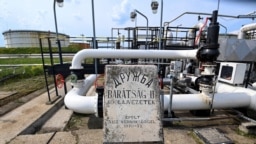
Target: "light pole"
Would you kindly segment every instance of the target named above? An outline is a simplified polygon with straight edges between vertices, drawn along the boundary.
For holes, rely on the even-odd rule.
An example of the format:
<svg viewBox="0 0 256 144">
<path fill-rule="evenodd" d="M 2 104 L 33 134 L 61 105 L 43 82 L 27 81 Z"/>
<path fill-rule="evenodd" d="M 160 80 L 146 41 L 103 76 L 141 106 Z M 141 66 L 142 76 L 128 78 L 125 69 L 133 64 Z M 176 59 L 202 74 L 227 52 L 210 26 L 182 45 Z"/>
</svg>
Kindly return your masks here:
<svg viewBox="0 0 256 144">
<path fill-rule="evenodd" d="M 163 0 L 161 0 L 161 7 L 160 22 L 160 28 L 158 38 L 159 36 L 159 42 L 158 45 L 159 43 L 158 47 L 160 51 L 162 48 L 162 23 L 163 9 Z M 152 0 L 151 5 L 152 10 L 153 14 L 156 14 L 158 9 L 158 5 L 159 5 L 157 0 Z M 157 61 L 158 61 L 158 70 L 160 68 L 159 61 L 159 57 Z"/>
<path fill-rule="evenodd" d="M 142 16 L 146 19 L 147 22 L 146 27 L 146 46 L 145 44 L 147 50 L 148 48 L 148 40 L 147 42 L 148 36 L 148 18 L 143 14 L 137 10 L 136 9 L 130 13 L 131 22 L 132 21 L 134 21 L 137 15 L 136 13 L 140 14 Z"/>
<path fill-rule="evenodd" d="M 159 44 L 158 42 L 159 46 L 158 45 L 159 49 L 160 50 L 161 50 L 162 44 L 161 45 L 162 41 L 162 24 L 163 8 L 163 0 L 161 0 L 161 9 L 160 20 L 160 24 L 159 37 L 158 35 L 159 39 Z M 151 5 L 152 10 L 153 14 L 156 14 L 157 13 L 158 5 L 159 5 L 157 0 L 152 0 Z M 168 116 L 171 116 L 171 108 L 172 104 L 172 100 L 171 97 L 169 102 L 170 106 L 168 108 Z M 158 59 L 158 70 L 160 69 L 159 58 Z M 161 94 L 162 95 L 161 99 L 162 103 L 163 103 L 164 101 L 163 95 Z M 162 108 L 165 106 L 162 104 Z"/>
<path fill-rule="evenodd" d="M 97 49 L 96 44 L 96 32 L 95 28 L 96 28 L 95 24 L 95 20 L 94 5 L 94 0 L 91 0 L 92 11 L 92 15 L 93 29 L 93 49 Z M 98 60 L 96 59 L 94 59 L 95 73 L 97 77 L 98 71 Z"/>
<path fill-rule="evenodd" d="M 54 0 L 53 2 L 54 18 L 55 22 L 56 36 L 57 42 L 56 40 L 58 48 L 59 56 L 60 65 L 63 65 L 62 53 L 60 39 L 59 41 L 58 28 L 57 24 L 56 11 L 56 2 L 57 2 L 59 7 L 63 7 L 64 3 L 64 0 Z M 64 91 L 66 95 L 67 92 L 67 87 L 65 82 L 64 84 Z"/>
<path fill-rule="evenodd" d="M 161 47 L 161 45 L 162 41 L 161 43 L 162 39 L 162 23 L 163 9 L 163 0 L 161 0 L 161 8 L 160 23 L 159 38 L 159 50 L 163 49 Z M 152 0 L 151 5 L 152 11 L 155 15 L 157 13 L 158 5 L 159 5 L 157 0 Z"/>
<path fill-rule="evenodd" d="M 56 41 L 58 46 L 59 58 L 61 66 L 63 64 L 62 55 L 61 48 L 61 44 L 59 39 L 58 30 L 57 22 L 56 13 L 56 2 L 57 2 L 59 7 L 63 7 L 63 4 L 64 0 L 54 0 L 53 3 L 54 17 L 55 23 L 56 35 L 57 41 Z"/>
</svg>

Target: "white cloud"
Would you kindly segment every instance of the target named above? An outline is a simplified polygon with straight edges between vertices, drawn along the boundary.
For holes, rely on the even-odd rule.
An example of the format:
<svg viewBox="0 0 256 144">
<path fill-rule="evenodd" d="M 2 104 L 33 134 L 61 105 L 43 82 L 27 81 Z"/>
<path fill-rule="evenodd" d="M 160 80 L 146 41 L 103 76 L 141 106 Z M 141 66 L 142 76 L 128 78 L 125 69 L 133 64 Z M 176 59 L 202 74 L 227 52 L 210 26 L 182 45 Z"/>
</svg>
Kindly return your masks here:
<svg viewBox="0 0 256 144">
<path fill-rule="evenodd" d="M 119 24 L 123 24 L 130 19 L 129 15 L 130 15 L 131 8 L 131 4 L 127 1 L 129 0 L 122 0 L 122 2 L 118 5 L 114 5 L 112 11 L 112 20 L 118 23 Z"/>
<path fill-rule="evenodd" d="M 55 31 L 54 17 L 53 12 L 53 1 L 39 0 L 0 0 L 1 11 L 0 16 L 0 31 L 2 32 L 11 29 L 23 29 L 46 30 Z M 110 36 L 112 27 L 133 27 L 134 23 L 130 21 L 130 12 L 135 8 L 147 16 L 149 21 L 149 26 L 159 26 L 160 12 L 156 14 L 152 14 L 151 8 L 150 6 L 151 0 L 94 0 L 96 33 L 100 36 Z M 82 34 L 89 36 L 93 35 L 92 23 L 91 0 L 64 0 L 64 7 L 60 8 L 56 7 L 58 26 L 59 32 L 74 36 Z M 163 7 L 163 22 L 171 20 L 186 11 L 211 13 L 217 6 L 216 0 L 211 0 L 207 1 L 203 0 L 165 0 Z M 237 3 L 225 2 L 224 1 L 220 3 L 220 9 L 219 14 L 235 15 L 242 14 L 246 14 L 255 10 L 255 5 L 250 4 L 243 2 L 244 3 L 235 2 Z M 227 27 L 229 31 L 239 29 L 242 24 L 246 24 L 246 22 L 253 22 L 250 20 L 244 22 L 243 18 L 239 24 L 237 19 L 227 20 L 219 18 L 219 22 Z M 197 16 L 187 15 L 172 23 L 171 27 L 181 24 L 183 26 L 193 26 L 197 21 Z M 145 20 L 139 17 L 136 24 L 141 26 L 145 25 Z M 4 39 L 2 35 L 0 37 L 0 46 L 4 46 Z M 173 7 L 175 3 L 175 8 Z"/>
</svg>

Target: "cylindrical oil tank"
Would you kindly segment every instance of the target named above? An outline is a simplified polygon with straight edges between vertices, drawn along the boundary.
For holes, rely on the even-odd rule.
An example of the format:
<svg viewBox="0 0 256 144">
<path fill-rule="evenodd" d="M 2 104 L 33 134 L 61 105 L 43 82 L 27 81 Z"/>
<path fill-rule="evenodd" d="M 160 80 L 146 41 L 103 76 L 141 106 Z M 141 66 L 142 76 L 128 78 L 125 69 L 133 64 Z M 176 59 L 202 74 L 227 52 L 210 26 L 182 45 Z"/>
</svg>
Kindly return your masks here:
<svg viewBox="0 0 256 144">
<path fill-rule="evenodd" d="M 48 47 L 48 42 L 47 38 L 50 38 L 52 48 L 53 47 L 57 47 L 56 38 L 56 33 L 54 32 L 47 31 L 29 30 L 9 30 L 4 32 L 3 32 L 5 43 L 5 47 L 8 48 L 13 48 L 32 47 L 39 47 L 39 38 L 41 38 L 43 47 Z M 69 46 L 69 36 L 65 34 L 60 33 L 59 32 L 58 37 L 61 43 L 61 47 L 65 47 Z"/>
</svg>

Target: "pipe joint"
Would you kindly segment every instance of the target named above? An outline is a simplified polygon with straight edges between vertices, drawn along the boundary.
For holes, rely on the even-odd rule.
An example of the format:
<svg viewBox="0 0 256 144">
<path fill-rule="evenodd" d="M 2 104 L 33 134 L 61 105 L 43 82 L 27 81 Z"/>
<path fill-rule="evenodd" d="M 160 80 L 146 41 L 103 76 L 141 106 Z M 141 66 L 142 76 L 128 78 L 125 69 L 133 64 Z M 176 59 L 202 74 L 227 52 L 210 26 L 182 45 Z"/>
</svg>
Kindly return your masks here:
<svg viewBox="0 0 256 144">
<path fill-rule="evenodd" d="M 75 83 L 79 80 L 83 80 L 85 78 L 84 75 L 83 69 L 71 69 L 71 82 L 74 83 Z"/>
<path fill-rule="evenodd" d="M 212 62 L 217 60 L 217 58 L 219 55 L 220 54 L 218 49 L 214 49 L 202 47 L 202 48 L 199 49 L 197 53 L 197 59 L 202 62 Z"/>
<path fill-rule="evenodd" d="M 104 91 L 104 87 L 99 87 L 95 89 L 97 90 L 96 91 L 98 94 L 97 107 L 97 111 L 96 116 L 102 118 L 103 116 L 103 101 Z"/>
</svg>

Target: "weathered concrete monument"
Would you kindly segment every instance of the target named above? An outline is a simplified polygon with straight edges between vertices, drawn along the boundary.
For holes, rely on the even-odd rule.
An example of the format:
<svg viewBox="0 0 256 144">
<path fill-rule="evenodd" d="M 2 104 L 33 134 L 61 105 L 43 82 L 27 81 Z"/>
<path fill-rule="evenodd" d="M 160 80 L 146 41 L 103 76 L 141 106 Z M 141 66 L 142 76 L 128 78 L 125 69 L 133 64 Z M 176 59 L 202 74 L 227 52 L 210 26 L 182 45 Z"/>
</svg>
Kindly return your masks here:
<svg viewBox="0 0 256 144">
<path fill-rule="evenodd" d="M 109 65 L 105 67 L 106 78 L 105 82 L 104 99 L 104 143 L 136 143 L 140 142 L 147 143 L 163 143 L 163 131 L 162 127 L 160 105 L 159 88 L 159 84 L 157 74 L 157 67 L 153 65 Z"/>
</svg>

